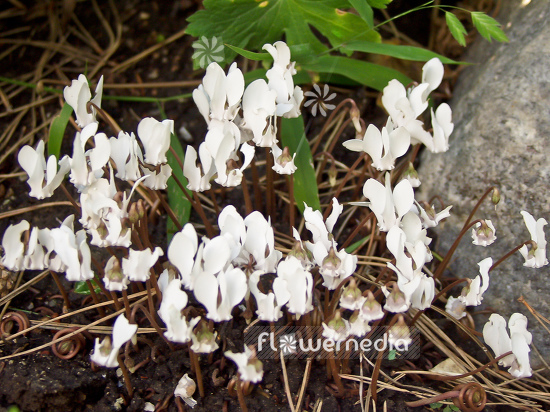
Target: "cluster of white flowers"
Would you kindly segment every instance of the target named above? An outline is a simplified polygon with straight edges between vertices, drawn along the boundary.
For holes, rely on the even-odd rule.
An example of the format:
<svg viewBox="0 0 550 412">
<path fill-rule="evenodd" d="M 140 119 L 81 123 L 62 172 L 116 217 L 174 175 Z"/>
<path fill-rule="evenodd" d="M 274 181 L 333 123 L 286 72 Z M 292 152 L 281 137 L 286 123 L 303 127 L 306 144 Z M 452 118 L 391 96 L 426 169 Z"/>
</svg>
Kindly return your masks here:
<svg viewBox="0 0 550 412">
<path fill-rule="evenodd" d="M 277 146 L 277 116 L 290 118 L 299 116 L 303 94 L 299 86 L 294 86 L 292 76 L 295 72 L 294 63 L 290 61 L 290 50 L 284 42 L 277 42 L 273 45 L 266 44 L 264 47 L 274 59 L 273 66 L 266 74 L 268 82 L 262 79 L 255 80 L 245 88 L 244 76 L 233 62 L 226 75 L 218 63 L 213 62 L 209 65 L 201 85 L 193 91 L 193 98 L 208 126 L 208 131 L 204 141 L 200 144 L 198 152 L 191 146 L 187 147 L 184 166 L 184 174 L 189 183 L 188 188 L 194 191 L 203 191 L 210 189 L 210 179 L 216 175 L 215 182 L 223 186 L 230 187 L 240 185 L 244 169 L 252 162 L 256 147 L 270 147 L 274 158 L 273 169 L 280 174 L 292 174 L 296 169 L 294 165 L 294 158 Z M 244 158 L 240 162 L 239 151 Z M 196 165 L 199 158 L 201 165 Z"/>
<path fill-rule="evenodd" d="M 421 310 L 429 308 L 435 296 L 435 281 L 424 265 L 433 259 L 427 231 L 449 215 L 450 206 L 439 212 L 415 200 L 414 188 L 420 184 L 416 172 L 409 170 L 406 177 L 392 188 L 392 170 L 398 157 L 405 155 L 411 144 L 423 143 L 432 152 L 446 151 L 453 126 L 450 107 L 444 103 L 432 112 L 432 133 L 425 131 L 419 116 L 428 108 L 428 94 L 441 84 L 444 66 L 435 58 L 424 65 L 422 83 L 408 90 L 395 79 L 384 89 L 382 101 L 390 116 L 381 131 L 370 124 L 362 139 L 349 140 L 343 145 L 352 151 L 364 151 L 371 157 L 373 166 L 384 173 L 383 182 L 370 178 L 362 188 L 367 201 L 352 204 L 371 208 L 380 231 L 385 232 L 386 246 L 395 259 L 387 265 L 398 279 L 381 287 L 386 299 L 383 308 L 371 291 L 361 292 L 352 276 L 357 266 L 357 257 L 339 248 L 332 231 L 344 207 L 332 198 L 332 212 L 325 220 L 320 212 L 305 205 L 304 220 L 312 240 L 304 241 L 293 227 L 294 246 L 286 256 L 276 248 L 272 222 L 256 210 L 244 217 L 231 205 L 224 207 L 218 217 L 219 236 L 200 238 L 190 222 L 174 235 L 166 254 L 171 265 L 157 279 L 162 298 L 158 314 L 166 326 L 165 338 L 173 342 L 188 343 L 195 353 L 209 353 L 219 348 L 211 323 L 231 320 L 234 308 L 245 299 L 250 307 L 256 301 L 256 313 L 260 321 L 277 322 L 287 310 L 297 318 L 314 310 L 314 273 L 319 273 L 326 288 L 335 292 L 340 306 L 323 325 L 325 338 L 339 342 L 352 335 L 363 336 L 371 330 L 371 323 L 384 317 L 384 312 L 403 313 L 411 307 Z M 19 162 L 29 176 L 30 195 L 39 199 L 51 196 L 67 175 L 80 194 L 82 230 L 74 232 L 74 216 L 68 216 L 57 229 L 32 228 L 27 220 L 8 227 L 3 235 L 1 264 L 9 270 L 49 270 L 66 273 L 68 281 L 85 281 L 93 278 L 89 243 L 98 247 L 117 246 L 125 250 L 125 257 L 112 256 L 105 264 L 103 282 L 107 291 L 124 291 L 131 282 L 147 282 L 163 251 L 160 247 L 130 249 L 135 222 L 141 220 L 138 203 L 130 203 L 133 192 L 140 183 L 154 190 L 164 189 L 172 171 L 166 157 L 175 122 L 144 118 L 137 126 L 138 141 L 133 133 L 120 132 L 115 138 L 98 131 L 103 79 L 99 81 L 94 98 L 83 74 L 63 91 L 66 101 L 73 107 L 80 130 L 75 136 L 72 157 L 66 156 L 59 161 L 52 155 L 46 162 L 43 141 L 34 149 L 27 145 L 19 152 Z M 274 157 L 274 170 L 282 175 L 295 172 L 294 157 L 277 145 L 277 117 L 299 117 L 303 93 L 291 80 L 295 71 L 287 44 L 279 42 L 263 46 L 275 60 L 265 79 L 253 81 L 246 89 L 242 72 L 233 64 L 226 74 L 216 62 L 208 66 L 203 82 L 192 95 L 209 129 L 197 152 L 188 145 L 183 170 L 192 191 L 209 190 L 212 178 L 223 187 L 240 185 L 244 170 L 252 161 L 256 147 L 269 147 Z M 531 341 L 525 317 L 516 313 L 509 321 L 510 337 L 500 316 L 494 314 L 484 329 L 485 339 L 498 356 L 510 350 L 514 353 L 500 361 L 517 377 L 530 376 L 528 349 Z M 96 340 L 92 361 L 107 367 L 116 367 L 119 349 L 135 335 L 137 328 L 122 315 L 115 322 L 112 339 Z M 458 320 L 465 315 L 466 306 L 479 306 L 489 285 L 491 257 L 479 262 L 480 274 L 465 287 L 458 298 L 449 298 L 446 310 Z M 522 215 L 533 240 L 520 249 L 528 267 L 540 267 L 548 264 L 543 226 L 548 223 L 523 211 Z M 242 354 L 226 353 L 238 366 L 242 381 L 257 382 L 262 378 L 262 365 L 247 347 Z M 490 220 L 478 222 L 471 232 L 475 245 L 488 246 L 496 239 L 494 227 Z M 205 307 L 208 320 L 188 316 L 189 291 Z M 116 179 L 134 183 L 129 195 L 117 190 Z M 345 310 L 353 312 L 348 319 L 341 317 Z M 184 375 L 181 385 L 192 385 Z M 398 328 L 406 326 L 400 314 Z M 186 403 L 194 403 L 188 390 Z"/>
</svg>

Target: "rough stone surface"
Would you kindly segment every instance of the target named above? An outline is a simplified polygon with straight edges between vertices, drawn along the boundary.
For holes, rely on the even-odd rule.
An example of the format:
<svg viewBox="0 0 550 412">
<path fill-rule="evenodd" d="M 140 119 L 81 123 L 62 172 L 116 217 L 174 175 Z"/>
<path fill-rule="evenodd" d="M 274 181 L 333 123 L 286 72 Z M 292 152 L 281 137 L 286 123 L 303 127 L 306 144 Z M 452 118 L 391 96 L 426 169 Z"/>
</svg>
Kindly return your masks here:
<svg viewBox="0 0 550 412">
<path fill-rule="evenodd" d="M 494 184 L 501 189 L 502 200 L 496 211 L 487 199 L 474 217 L 493 220 L 498 240 L 487 248 L 472 245 L 470 233 L 463 239 L 450 268 L 457 276 L 473 278 L 478 274 L 478 262 L 490 255 L 495 261 L 521 242 L 531 239 L 520 213 L 521 209 L 530 212 L 536 219 L 543 217 L 550 222 L 550 24 L 550 9 L 546 0 L 534 0 L 522 7 L 521 1 L 506 1 L 497 18 L 502 24 L 510 40 L 508 44 L 491 44 L 479 38 L 464 60 L 477 64 L 465 69 L 459 79 L 451 103 L 455 125 L 450 141 L 450 150 L 444 154 L 424 153 L 419 171 L 422 182 L 420 197 L 426 199 L 437 194 L 453 205 L 452 216 L 438 231 L 438 250 L 444 252 L 448 250 L 473 207 L 486 189 Z M 535 269 L 524 267 L 521 255 L 516 253 L 491 273 L 490 286 L 484 297 L 484 306 L 492 308 L 507 318 L 513 312 L 521 312 L 529 317 L 529 330 L 533 333 L 534 343 L 546 360 L 550 359 L 550 336 L 518 300 L 522 296 L 536 310 L 549 319 L 550 266 Z M 532 367 L 543 364 L 533 349 L 531 355 Z M 546 226 L 547 240 L 550 229 Z"/>
</svg>

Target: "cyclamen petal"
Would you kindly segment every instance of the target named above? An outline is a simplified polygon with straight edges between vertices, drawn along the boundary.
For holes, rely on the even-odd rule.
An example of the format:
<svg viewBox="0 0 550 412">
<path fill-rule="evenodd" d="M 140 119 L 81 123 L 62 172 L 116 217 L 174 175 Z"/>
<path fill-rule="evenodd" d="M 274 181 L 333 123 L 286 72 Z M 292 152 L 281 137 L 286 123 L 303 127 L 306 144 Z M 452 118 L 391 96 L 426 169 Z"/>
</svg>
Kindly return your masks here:
<svg viewBox="0 0 550 412">
<path fill-rule="evenodd" d="M 170 141 L 171 133 L 174 133 L 174 121 L 167 119 L 160 122 L 150 116 L 141 120 L 139 124 L 138 123 L 137 133 L 144 147 L 145 157 L 145 162 L 154 166 L 167 162 L 166 153 L 170 146 Z"/>
</svg>

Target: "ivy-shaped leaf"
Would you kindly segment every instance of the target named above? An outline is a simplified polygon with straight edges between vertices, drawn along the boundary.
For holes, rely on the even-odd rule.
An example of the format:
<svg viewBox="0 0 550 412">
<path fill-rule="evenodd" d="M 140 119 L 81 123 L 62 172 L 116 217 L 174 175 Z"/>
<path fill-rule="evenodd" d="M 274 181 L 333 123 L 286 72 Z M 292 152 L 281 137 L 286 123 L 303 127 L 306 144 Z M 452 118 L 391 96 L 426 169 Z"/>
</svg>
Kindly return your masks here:
<svg viewBox="0 0 550 412">
<path fill-rule="evenodd" d="M 481 35 L 483 37 L 490 42 L 494 39 L 500 42 L 508 42 L 509 40 L 505 34 L 500 27 L 500 23 L 491 17 L 482 12 L 472 12 L 471 15 L 473 24 Z"/>
<path fill-rule="evenodd" d="M 380 41 L 380 36 L 361 17 L 343 10 L 350 5 L 348 1 L 338 0 L 267 0 L 263 1 L 249 0 L 204 0 L 204 9 L 197 12 L 190 17 L 187 33 L 197 37 L 205 36 L 209 38 L 220 35 L 223 41 L 236 47 L 259 51 L 265 43 L 272 43 L 284 37 L 288 46 L 303 45 L 310 45 L 315 54 L 323 53 L 328 49 L 312 31 L 313 27 L 330 42 L 332 47 L 338 48 L 343 43 L 351 40 Z M 225 62 L 231 61 L 235 55 L 232 51 L 225 56 Z"/>
<path fill-rule="evenodd" d="M 464 47 L 466 46 L 465 34 L 468 34 L 465 28 L 458 18 L 453 13 L 449 12 L 445 12 L 445 16 L 447 25 L 452 35 L 459 44 Z"/>
</svg>

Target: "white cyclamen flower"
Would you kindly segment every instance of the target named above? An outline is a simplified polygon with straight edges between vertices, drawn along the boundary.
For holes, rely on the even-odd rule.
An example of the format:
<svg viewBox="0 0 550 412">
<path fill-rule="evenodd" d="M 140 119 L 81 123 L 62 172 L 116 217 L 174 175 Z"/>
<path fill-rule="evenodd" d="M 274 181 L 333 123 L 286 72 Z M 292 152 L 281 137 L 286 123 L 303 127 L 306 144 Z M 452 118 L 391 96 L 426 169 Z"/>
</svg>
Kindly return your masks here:
<svg viewBox="0 0 550 412">
<path fill-rule="evenodd" d="M 80 230 L 75 235 L 73 227 L 74 214 L 65 219 L 60 227 L 51 229 L 50 234 L 54 241 L 54 250 L 66 267 L 66 276 L 69 281 L 85 281 L 93 278 L 94 274 L 91 268 L 91 253 L 87 241 L 86 230 Z"/>
<path fill-rule="evenodd" d="M 241 381 L 248 382 L 256 383 L 261 381 L 263 376 L 263 367 L 262 362 L 256 359 L 254 351 L 250 349 L 245 344 L 244 353 L 235 353 L 227 351 L 223 354 L 233 361 L 237 365 Z"/>
<path fill-rule="evenodd" d="M 120 130 L 118 137 L 111 137 L 109 141 L 111 149 L 111 157 L 116 164 L 117 172 L 115 176 L 120 179 L 125 181 L 132 180 L 137 180 L 142 176 L 139 167 L 139 161 L 143 162 L 143 158 L 141 150 L 133 133 L 129 134 Z"/>
<path fill-rule="evenodd" d="M 174 121 L 167 119 L 160 122 L 150 116 L 141 120 L 138 125 L 137 132 L 139 138 L 144 146 L 145 158 L 145 162 L 154 166 L 167 162 L 166 153 L 170 146 L 171 133 L 174 133 Z"/>
<path fill-rule="evenodd" d="M 357 202 L 351 203 L 362 206 L 368 206 L 374 213 L 377 219 L 379 227 L 381 231 L 387 231 L 400 222 L 402 217 L 411 209 L 414 201 L 414 192 L 409 180 L 403 180 L 398 183 L 392 191 L 391 184 L 390 173 L 386 173 L 385 178 L 385 185 L 372 178 L 365 183 L 363 189 L 363 194 L 371 202 Z"/>
<path fill-rule="evenodd" d="M 103 89 L 103 75 L 100 79 L 96 86 L 94 98 L 91 98 L 91 92 L 89 87 L 87 78 L 82 74 L 78 76 L 78 80 L 72 80 L 71 85 L 64 88 L 63 94 L 66 101 L 74 110 L 76 118 L 76 122 L 82 129 L 89 124 L 96 121 L 96 109 L 92 107 L 90 112 L 88 109 L 88 102 L 91 102 L 100 108 Z"/>
<path fill-rule="evenodd" d="M 482 295 L 489 288 L 489 270 L 493 263 L 492 258 L 489 257 L 478 263 L 480 273 L 468 286 L 463 289 L 462 294 L 458 298 L 465 306 L 476 306 L 480 305 L 483 299 Z"/>
<path fill-rule="evenodd" d="M 269 80 L 268 85 L 271 90 L 275 90 L 277 94 L 276 102 L 277 104 L 277 116 L 283 116 L 289 118 L 294 118 L 300 116 L 300 106 L 303 99 L 303 93 L 300 87 L 294 85 L 292 76 L 297 73 L 294 67 L 294 62 L 290 62 L 291 53 L 289 48 L 285 42 L 279 41 L 272 45 L 268 44 L 263 45 L 263 49 L 269 52 L 274 60 L 273 67 L 266 72 L 266 76 Z"/>
<path fill-rule="evenodd" d="M 95 339 L 95 346 L 91 356 L 91 360 L 98 365 L 112 368 L 120 366 L 119 365 L 117 358 L 120 348 L 134 337 L 137 331 L 138 327 L 136 324 L 130 324 L 124 315 L 122 314 L 117 318 L 113 327 L 113 338 L 112 345 L 108 336 L 100 343 L 99 337 Z"/>
<path fill-rule="evenodd" d="M 286 260 L 279 262 L 277 269 L 277 276 L 273 283 L 273 289 L 278 302 L 287 302 L 287 307 L 289 312 L 301 315 L 313 310 L 312 300 L 313 296 L 313 279 L 311 273 L 304 268 L 300 260 L 290 255 Z"/>
<path fill-rule="evenodd" d="M 226 76 L 223 70 L 218 63 L 214 62 L 207 67 L 206 72 L 201 85 L 193 91 L 193 99 L 208 125 L 213 118 L 220 121 L 225 120 L 232 121 L 238 113 L 240 106 L 240 102 L 243 95 L 245 83 L 243 75 L 240 69 L 238 69 L 235 62 L 231 65 Z"/>
<path fill-rule="evenodd" d="M 187 293 L 181 290 L 181 281 L 177 278 L 170 281 L 167 286 L 162 289 L 162 301 L 158 313 L 160 317 L 168 328 L 164 335 L 169 340 L 173 342 L 184 343 L 191 341 L 192 330 L 200 320 L 200 317 L 195 317 L 189 323 L 181 312 L 187 304 L 188 300 Z"/>
<path fill-rule="evenodd" d="M 496 230 L 490 219 L 484 221 L 476 223 L 472 231 L 473 244 L 486 247 L 492 244 L 497 238 L 495 234 Z"/>
<path fill-rule="evenodd" d="M 277 145 L 273 145 L 271 149 L 273 155 L 274 161 L 274 165 L 272 168 L 275 172 L 279 174 L 290 175 L 294 173 L 297 169 L 294 163 L 294 160 L 296 156 L 296 152 L 291 157 L 288 147 L 285 147 L 282 151 Z"/>
<path fill-rule="evenodd" d="M 258 283 L 261 277 L 264 273 L 261 271 L 255 271 L 250 275 L 248 283 L 251 292 L 256 300 L 257 308 L 256 315 L 257 313 L 259 319 L 264 321 L 275 322 L 280 319 L 283 315 L 281 307 L 288 302 L 278 300 L 272 291 L 266 294 L 260 291 L 258 287 Z M 286 294 L 284 298 L 288 297 Z"/>
<path fill-rule="evenodd" d="M 233 308 L 242 301 L 247 291 L 247 281 L 245 273 L 241 269 L 230 266 L 225 270 L 220 271 L 217 276 L 207 272 L 201 273 L 199 277 L 195 280 L 193 292 L 197 300 L 205 306 L 207 310 L 207 317 L 216 322 L 226 321 L 232 319 L 231 313 Z"/>
<path fill-rule="evenodd" d="M 181 282 L 187 289 L 191 284 L 191 275 L 194 264 L 194 258 L 198 248 L 198 240 L 196 232 L 193 225 L 191 223 L 187 223 L 180 232 L 177 232 L 173 237 L 167 252 L 169 261 L 178 269 L 182 278 Z"/>
<path fill-rule="evenodd" d="M 29 221 L 23 220 L 17 224 L 8 226 L 4 233 L 2 241 L 2 246 L 4 254 L 0 263 L 8 270 L 17 271 L 24 269 L 23 263 L 24 259 L 25 244 L 21 241 L 22 234 L 26 231 L 30 229 Z"/>
<path fill-rule="evenodd" d="M 139 281 L 144 282 L 148 280 L 150 276 L 150 270 L 155 264 L 160 256 L 164 255 L 163 251 L 160 247 L 156 247 L 152 252 L 149 248 L 140 251 L 131 249 L 129 251 L 129 258 L 122 258 L 122 268 L 125 275 L 132 281 Z"/>
<path fill-rule="evenodd" d="M 514 313 L 510 318 L 508 324 L 510 335 L 506 332 L 506 322 L 504 318 L 498 314 L 492 314 L 483 329 L 483 336 L 486 343 L 495 352 L 495 356 L 498 357 L 512 350 L 512 354 L 505 357 L 499 360 L 499 365 L 507 367 L 510 374 L 516 378 L 529 377 L 532 375 L 529 359 L 530 345 L 532 341 L 532 337 L 531 333 L 527 331 L 527 318 L 523 315 L 519 313 Z"/>
<path fill-rule="evenodd" d="M 546 257 L 546 242 L 545 238 L 544 227 L 548 222 L 543 218 L 539 218 L 536 222 L 532 215 L 525 211 L 520 211 L 523 217 L 532 239 L 536 243 L 536 247 L 532 246 L 530 250 L 525 245 L 519 250 L 525 260 L 524 266 L 536 268 L 539 268 L 548 264 L 548 261 Z"/>
<path fill-rule="evenodd" d="M 22 147 L 18 155 L 18 162 L 28 175 L 27 182 L 31 189 L 29 195 L 38 199 L 42 199 L 50 197 L 54 191 L 62 182 L 65 176 L 70 169 L 70 165 L 66 157 L 59 162 L 60 168 L 58 172 L 57 167 L 57 160 L 55 156 L 51 155 L 46 162 L 44 155 L 44 141 L 41 140 L 37 145 L 36 150 L 27 145 Z"/>
<path fill-rule="evenodd" d="M 394 128 L 393 124 L 389 118 L 387 124 L 380 132 L 377 127 L 373 125 L 369 125 L 362 139 L 355 139 L 349 140 L 343 143 L 346 148 L 353 151 L 362 151 L 366 153 L 371 157 L 373 166 L 379 170 L 392 170 L 395 164 L 395 160 L 406 153 L 410 145 L 410 135 L 405 128 L 401 127 Z"/>
<path fill-rule="evenodd" d="M 179 381 L 175 390 L 174 391 L 174 395 L 180 397 L 186 404 L 192 408 L 197 405 L 197 401 L 192 398 L 192 396 L 196 389 L 196 384 L 193 379 L 191 379 L 186 373 Z"/>
<path fill-rule="evenodd" d="M 250 130 L 253 135 L 253 141 L 257 146 L 266 147 L 271 147 L 277 143 L 276 132 L 277 132 L 275 119 L 276 113 L 276 104 L 277 92 L 269 88 L 267 83 L 262 79 L 258 79 L 249 84 L 244 93 L 242 101 L 243 115 L 243 121 L 240 127 Z"/>
<path fill-rule="evenodd" d="M 450 106 L 443 102 L 435 111 L 431 110 L 433 134 L 433 148 L 430 150 L 434 153 L 446 152 L 449 148 L 448 139 L 454 128 L 454 124 L 452 122 L 452 112 Z"/>
</svg>

